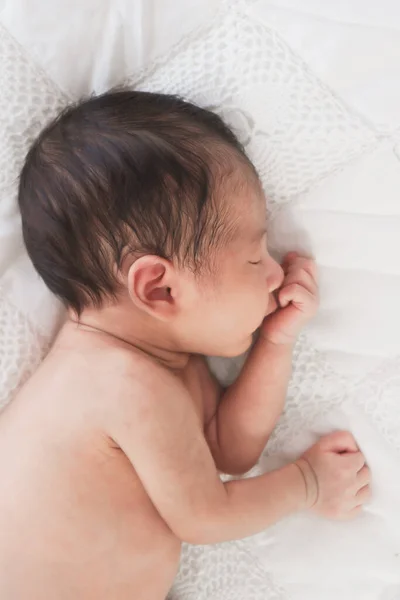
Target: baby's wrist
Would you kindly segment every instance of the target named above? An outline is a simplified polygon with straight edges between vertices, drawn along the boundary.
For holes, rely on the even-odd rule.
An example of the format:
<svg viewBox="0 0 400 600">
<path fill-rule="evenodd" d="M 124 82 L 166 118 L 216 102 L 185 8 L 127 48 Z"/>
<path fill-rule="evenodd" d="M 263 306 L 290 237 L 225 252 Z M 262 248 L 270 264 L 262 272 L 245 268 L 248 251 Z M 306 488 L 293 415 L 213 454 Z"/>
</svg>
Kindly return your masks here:
<svg viewBox="0 0 400 600">
<path fill-rule="evenodd" d="M 298 469 L 302 476 L 304 481 L 306 495 L 305 506 L 306 509 L 311 509 L 316 503 L 318 499 L 318 482 L 316 474 L 314 470 L 308 461 L 308 460 L 302 457 L 293 463 Z"/>
<path fill-rule="evenodd" d="M 294 335 L 288 334 L 283 331 L 279 330 L 270 329 L 267 322 L 261 326 L 260 333 L 260 338 L 272 346 L 281 347 L 293 347 L 296 342 L 298 335 Z"/>
<path fill-rule="evenodd" d="M 261 332 L 258 339 L 259 343 L 270 349 L 275 349 L 285 351 L 292 351 L 295 344 L 296 340 L 295 338 L 291 338 L 279 339 L 273 337 L 275 336 L 269 336 L 267 333 Z"/>
</svg>

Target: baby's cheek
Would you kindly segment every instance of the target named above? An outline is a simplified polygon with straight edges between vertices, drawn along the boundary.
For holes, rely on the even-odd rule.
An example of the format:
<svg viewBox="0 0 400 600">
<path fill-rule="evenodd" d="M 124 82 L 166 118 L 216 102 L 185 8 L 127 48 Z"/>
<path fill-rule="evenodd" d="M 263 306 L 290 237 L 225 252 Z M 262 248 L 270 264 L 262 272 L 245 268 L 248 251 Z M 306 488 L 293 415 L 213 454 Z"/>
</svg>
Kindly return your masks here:
<svg viewBox="0 0 400 600">
<path fill-rule="evenodd" d="M 269 298 L 269 294 L 264 285 L 259 287 L 253 288 L 247 302 L 247 309 L 248 317 L 251 321 L 254 326 L 254 329 L 258 327 L 265 316 L 268 308 Z"/>
<path fill-rule="evenodd" d="M 267 302 L 270 294 L 267 280 L 264 276 L 260 276 L 257 282 L 257 296 L 260 300 L 260 304 Z"/>
</svg>

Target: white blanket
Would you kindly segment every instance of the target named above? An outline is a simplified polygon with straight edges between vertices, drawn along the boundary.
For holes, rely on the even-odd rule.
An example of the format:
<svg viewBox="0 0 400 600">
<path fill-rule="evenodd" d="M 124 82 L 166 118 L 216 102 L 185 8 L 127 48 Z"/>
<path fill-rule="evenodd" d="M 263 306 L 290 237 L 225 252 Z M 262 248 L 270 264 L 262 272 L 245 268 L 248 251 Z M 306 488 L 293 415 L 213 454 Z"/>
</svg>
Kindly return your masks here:
<svg viewBox="0 0 400 600">
<path fill-rule="evenodd" d="M 212 547 L 186 547 L 172 598 L 182 600 L 348 600 L 399 600 L 400 587 L 400 289 L 400 7 L 389 0 L 354 0 L 331 4 L 308 0 L 241 0 L 218 3 L 218 12 L 210 16 L 214 3 L 186 5 L 186 25 L 172 2 L 163 2 L 154 14 L 140 2 L 96 2 L 96 18 L 89 22 L 83 7 L 94 8 L 93 0 L 77 3 L 71 14 L 71 2 L 43 3 L 41 10 L 26 0 L 0 0 L 0 356 L 0 402 L 6 400 L 40 360 L 57 327 L 60 309 L 35 276 L 21 246 L 18 217 L 15 205 L 15 177 L 28 141 L 50 115 L 75 95 L 105 88 L 124 78 L 141 89 L 178 92 L 204 105 L 217 107 L 239 132 L 262 177 L 270 206 L 270 242 L 278 254 L 293 248 L 314 252 L 321 270 L 322 304 L 320 314 L 298 342 L 285 412 L 258 468 L 271 469 L 298 455 L 321 434 L 342 426 L 353 431 L 373 471 L 373 500 L 363 516 L 352 523 L 334 523 L 299 514 L 250 539 Z M 217 360 L 214 365 L 222 379 L 230 379 L 236 365 Z M 140 67 L 147 67 L 138 75 L 128 76 Z"/>
</svg>

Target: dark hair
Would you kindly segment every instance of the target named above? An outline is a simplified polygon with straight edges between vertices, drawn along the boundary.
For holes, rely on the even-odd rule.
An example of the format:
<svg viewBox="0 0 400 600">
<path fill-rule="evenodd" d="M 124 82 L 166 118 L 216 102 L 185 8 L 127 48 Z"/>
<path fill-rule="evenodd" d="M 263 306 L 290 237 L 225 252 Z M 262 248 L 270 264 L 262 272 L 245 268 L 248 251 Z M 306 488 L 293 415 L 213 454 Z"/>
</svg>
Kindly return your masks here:
<svg viewBox="0 0 400 600">
<path fill-rule="evenodd" d="M 222 241 L 224 226 L 221 202 L 215 207 L 215 190 L 221 179 L 232 174 L 238 159 L 251 167 L 240 143 L 232 132 L 217 115 L 174 96 L 133 91 L 118 91 L 91 98 L 69 107 L 42 131 L 28 152 L 20 177 L 19 200 L 24 240 L 30 257 L 36 269 L 52 292 L 79 314 L 90 304 L 100 307 L 105 297 L 114 297 L 118 287 L 115 265 L 119 266 L 126 253 L 153 254 L 192 265 L 196 269 L 206 250 Z"/>
</svg>

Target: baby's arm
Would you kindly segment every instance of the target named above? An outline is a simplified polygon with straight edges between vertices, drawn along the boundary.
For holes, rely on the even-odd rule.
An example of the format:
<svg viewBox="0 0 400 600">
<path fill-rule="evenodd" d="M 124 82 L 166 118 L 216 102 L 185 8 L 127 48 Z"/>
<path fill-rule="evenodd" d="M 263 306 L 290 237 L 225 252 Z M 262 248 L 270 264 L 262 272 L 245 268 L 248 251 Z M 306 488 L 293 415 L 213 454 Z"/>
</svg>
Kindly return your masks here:
<svg viewBox="0 0 400 600">
<path fill-rule="evenodd" d="M 317 448 L 318 464 L 313 455 L 310 460 L 303 459 L 273 472 L 246 480 L 223 483 L 219 479 L 212 456 L 203 434 L 202 425 L 184 388 L 177 383 L 152 380 L 150 390 L 144 390 L 140 400 L 132 399 L 132 393 L 120 396 L 110 428 L 110 435 L 130 460 L 152 502 L 166 523 L 179 539 L 192 543 L 202 544 L 215 543 L 248 536 L 264 529 L 281 518 L 315 504 L 319 493 L 317 479 L 312 466 L 312 460 L 324 474 L 324 490 L 327 489 L 326 479 L 334 492 L 327 493 L 334 501 L 343 500 L 343 491 L 355 486 L 356 461 L 358 470 L 362 466 L 361 453 L 355 452 L 353 462 L 346 462 L 341 455 L 329 465 Z M 338 478 L 339 463 L 345 467 L 342 478 Z M 354 508 L 354 495 L 352 491 L 348 509 Z"/>
<path fill-rule="evenodd" d="M 272 473 L 251 479 L 223 484 L 219 477 L 202 429 L 202 425 L 185 390 L 178 383 L 172 387 L 160 384 L 159 388 L 144 396 L 139 405 L 130 398 L 124 403 L 125 408 L 112 433 L 112 438 L 129 458 L 145 489 L 161 516 L 178 538 L 189 543 L 206 544 L 244 537 L 260 531 L 289 514 L 307 507 L 307 494 L 303 476 L 298 467 L 292 464 Z"/>
<path fill-rule="evenodd" d="M 244 473 L 255 465 L 283 409 L 291 369 L 293 344 L 288 344 L 276 346 L 260 336 L 253 348 L 238 379 L 223 393 L 216 413 L 206 428 L 206 435 L 217 466 L 223 472 L 233 474 Z"/>
<path fill-rule="evenodd" d="M 291 372 L 292 353 L 295 340 L 303 325 L 314 315 L 318 302 L 318 292 L 316 280 L 316 268 L 314 262 L 291 252 L 283 263 L 285 277 L 283 285 L 279 293 L 280 309 L 265 321 L 261 329 L 260 336 L 252 350 L 237 381 L 224 392 L 215 415 L 208 425 L 206 431 L 210 446 L 218 467 L 224 472 L 235 474 L 242 473 L 250 469 L 257 461 L 283 409 L 289 379 Z"/>
</svg>

